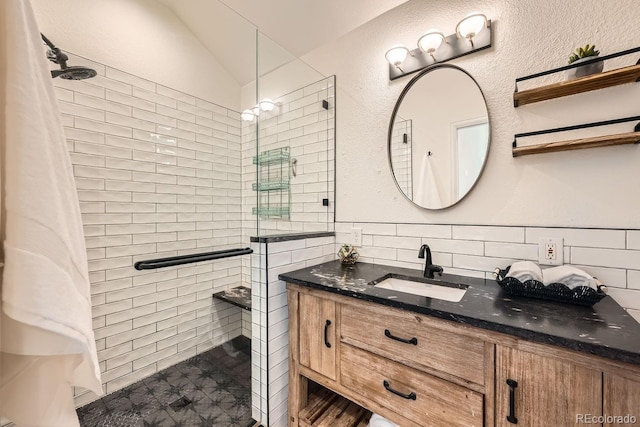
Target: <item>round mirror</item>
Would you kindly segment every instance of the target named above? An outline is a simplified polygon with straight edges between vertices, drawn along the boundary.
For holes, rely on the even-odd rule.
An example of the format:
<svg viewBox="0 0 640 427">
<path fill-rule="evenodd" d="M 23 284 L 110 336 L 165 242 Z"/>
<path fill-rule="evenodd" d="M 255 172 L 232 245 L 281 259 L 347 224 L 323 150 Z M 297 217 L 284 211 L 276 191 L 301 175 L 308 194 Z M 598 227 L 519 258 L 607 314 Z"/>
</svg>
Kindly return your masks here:
<svg viewBox="0 0 640 427">
<path fill-rule="evenodd" d="M 487 108 L 483 93 L 474 79 L 464 69 L 448 64 L 436 64 L 423 70 L 410 81 L 400 95 L 391 117 L 388 136 L 388 152 L 390 164 L 397 186 L 408 199 L 418 206 L 428 209 L 443 209 L 456 204 L 470 192 L 482 173 L 489 151 L 490 132 Z"/>
</svg>

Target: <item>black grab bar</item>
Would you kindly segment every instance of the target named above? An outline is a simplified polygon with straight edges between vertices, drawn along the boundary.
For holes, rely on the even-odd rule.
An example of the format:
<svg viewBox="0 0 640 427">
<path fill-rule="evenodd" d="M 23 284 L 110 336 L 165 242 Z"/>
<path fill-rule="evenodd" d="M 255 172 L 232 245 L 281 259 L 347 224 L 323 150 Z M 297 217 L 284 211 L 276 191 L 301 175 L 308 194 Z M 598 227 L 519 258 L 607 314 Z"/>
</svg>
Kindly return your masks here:
<svg viewBox="0 0 640 427">
<path fill-rule="evenodd" d="M 191 263 L 218 259 L 254 253 L 251 248 L 238 248 L 236 249 L 231 249 L 209 252 L 187 255 L 162 258 L 142 261 L 138 261 L 134 265 L 135 270 L 147 270 L 173 266 Z"/>
</svg>

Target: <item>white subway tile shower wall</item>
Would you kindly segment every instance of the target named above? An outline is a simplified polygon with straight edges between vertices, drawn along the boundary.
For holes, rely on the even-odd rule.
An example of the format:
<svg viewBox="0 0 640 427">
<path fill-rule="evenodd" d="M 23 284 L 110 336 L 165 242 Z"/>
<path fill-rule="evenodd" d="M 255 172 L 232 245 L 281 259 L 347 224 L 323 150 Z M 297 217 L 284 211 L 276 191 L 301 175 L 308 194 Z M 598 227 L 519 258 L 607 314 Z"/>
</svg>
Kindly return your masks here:
<svg viewBox="0 0 640 427">
<path fill-rule="evenodd" d="M 259 152 L 282 147 L 290 147 L 291 160 L 297 162 L 290 170 L 291 212 L 289 219 L 260 218 L 260 235 L 264 235 L 308 231 L 332 231 L 334 216 L 334 186 L 335 152 L 334 145 L 335 117 L 335 77 L 332 76 L 275 99 L 276 107 L 272 112 L 261 112 L 258 122 L 243 122 L 242 134 L 243 210 L 244 229 L 254 236 L 257 229 L 256 216 L 252 214 L 251 208 L 256 205 L 256 192 L 252 190 L 252 184 L 256 182 L 256 168 L 251 159 Z M 322 200 L 329 199 L 329 206 L 323 206 Z M 328 109 L 323 108 L 323 101 L 328 101 Z M 258 128 L 260 133 L 258 142 L 256 142 Z"/>
<path fill-rule="evenodd" d="M 105 392 L 110 393 L 155 372 L 231 339 L 247 330 L 249 321 L 243 322 L 241 309 L 224 302 L 212 300 L 212 293 L 243 284 L 241 257 L 146 271 L 136 271 L 132 265 L 139 260 L 238 247 L 242 246 L 241 196 L 241 150 L 239 113 L 106 66 L 97 66 L 97 78 L 81 81 L 54 80 L 55 89 L 62 111 L 80 201 L 88 251 L 95 332 Z M 80 405 L 95 399 L 92 394 L 76 389 L 76 403 Z"/>
<path fill-rule="evenodd" d="M 338 245 L 349 241 L 351 228 L 362 228 L 363 247 L 359 248 L 360 261 L 419 269 L 425 268 L 423 261 L 417 258 L 419 246 L 426 243 L 431 247 L 435 264 L 442 265 L 447 273 L 493 279 L 492 272 L 497 267 L 503 268 L 518 260 L 538 261 L 538 237 L 564 237 L 564 263 L 577 266 L 600 279 L 609 289 L 609 294 L 636 319 L 640 322 L 640 263 L 639 230 L 519 227 L 398 224 L 338 222 L 336 226 L 336 251 Z"/>
<path fill-rule="evenodd" d="M 335 238 L 332 236 L 271 243 L 253 243 L 254 252 L 252 262 L 254 268 L 261 266 L 261 274 L 256 272 L 252 286 L 253 333 L 252 344 L 255 352 L 260 347 L 264 356 L 268 351 L 268 364 L 265 356 L 261 365 L 256 365 L 257 358 L 252 358 L 252 390 L 262 389 L 262 401 L 256 394 L 252 394 L 252 410 L 254 419 L 266 420 L 267 406 L 269 413 L 269 427 L 287 427 L 288 363 L 288 311 L 286 287 L 284 282 L 278 279 L 279 274 L 314 265 L 335 259 Z M 258 325 L 258 310 L 264 322 Z M 267 274 L 263 274 L 265 265 Z M 269 400 L 267 405 L 267 395 Z"/>
</svg>

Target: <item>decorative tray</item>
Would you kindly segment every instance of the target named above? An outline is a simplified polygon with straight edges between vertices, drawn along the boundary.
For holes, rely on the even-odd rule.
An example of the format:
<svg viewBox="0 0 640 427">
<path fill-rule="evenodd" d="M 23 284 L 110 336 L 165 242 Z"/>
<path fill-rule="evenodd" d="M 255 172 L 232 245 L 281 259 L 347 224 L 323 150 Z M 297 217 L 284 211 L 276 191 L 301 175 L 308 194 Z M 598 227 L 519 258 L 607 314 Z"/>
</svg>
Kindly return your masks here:
<svg viewBox="0 0 640 427">
<path fill-rule="evenodd" d="M 586 306 L 591 306 L 598 302 L 606 296 L 606 286 L 602 285 L 598 285 L 596 290 L 588 286 L 578 286 L 572 289 L 565 284 L 557 283 L 552 283 L 545 286 L 543 283 L 533 279 L 522 282 L 514 277 L 504 277 L 509 273 L 510 266 L 503 270 L 498 268 L 495 272 L 497 282 L 500 286 L 507 294 L 548 300 Z"/>
</svg>

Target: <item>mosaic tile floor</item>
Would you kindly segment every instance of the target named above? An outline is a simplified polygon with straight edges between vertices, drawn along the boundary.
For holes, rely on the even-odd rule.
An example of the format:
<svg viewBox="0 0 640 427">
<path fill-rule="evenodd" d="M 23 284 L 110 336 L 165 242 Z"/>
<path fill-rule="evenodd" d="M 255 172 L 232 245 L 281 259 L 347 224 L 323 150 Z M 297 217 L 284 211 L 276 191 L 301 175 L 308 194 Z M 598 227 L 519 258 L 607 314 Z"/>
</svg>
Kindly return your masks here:
<svg viewBox="0 0 640 427">
<path fill-rule="evenodd" d="M 250 340 L 245 337 L 238 337 L 232 341 L 175 365 L 82 407 L 77 410 L 81 426 L 88 427 L 245 427 L 253 425 L 251 417 L 250 364 Z"/>
</svg>

